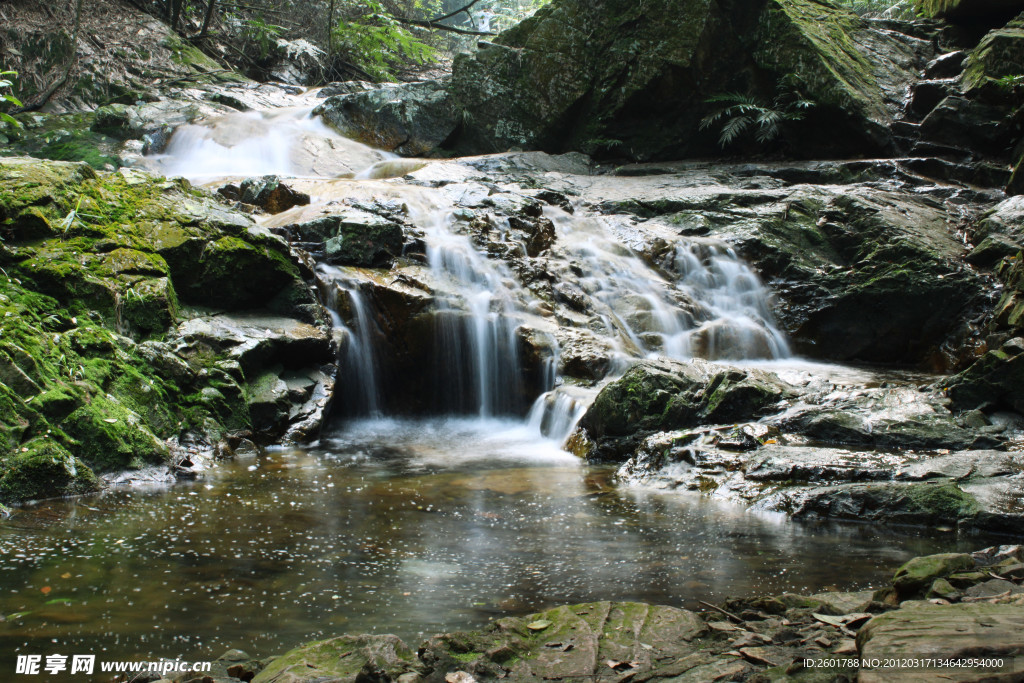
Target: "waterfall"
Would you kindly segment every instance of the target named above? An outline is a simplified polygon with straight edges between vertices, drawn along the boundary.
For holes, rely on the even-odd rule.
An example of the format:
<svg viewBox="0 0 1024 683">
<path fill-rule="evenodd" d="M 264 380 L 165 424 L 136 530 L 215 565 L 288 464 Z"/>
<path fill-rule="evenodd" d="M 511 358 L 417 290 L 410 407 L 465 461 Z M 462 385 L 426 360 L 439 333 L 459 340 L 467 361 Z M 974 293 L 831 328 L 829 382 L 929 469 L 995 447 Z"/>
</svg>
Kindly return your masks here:
<svg viewBox="0 0 1024 683">
<path fill-rule="evenodd" d="M 343 270 L 321 263 L 318 270 L 326 307 L 330 314 L 338 348 L 340 373 L 336 386 L 344 414 L 351 416 L 368 416 L 373 418 L 382 417 L 379 369 L 376 348 L 379 331 L 369 313 L 369 305 L 359 287 L 357 282 L 346 276 Z M 347 325 L 338 312 L 346 307 L 351 315 Z"/>
<path fill-rule="evenodd" d="M 777 328 L 769 307 L 770 293 L 757 276 L 732 248 L 721 245 L 692 242 L 679 245 L 666 259 L 664 266 L 678 276 L 677 286 L 702 305 L 702 320 L 697 328 L 686 332 L 682 347 L 687 355 L 716 360 L 776 359 L 790 357 L 790 350 L 784 334 Z"/>
<path fill-rule="evenodd" d="M 468 236 L 454 233 L 450 228 L 451 215 L 428 222 L 426 234 L 428 264 L 436 280 L 445 283 L 450 295 L 437 296 L 436 347 L 437 351 L 436 384 L 441 394 L 438 405 L 460 412 L 471 412 L 483 417 L 521 414 L 522 404 L 521 367 L 516 330 L 519 325 L 514 293 L 515 281 L 504 265 L 490 260 L 477 250 Z"/>
<path fill-rule="evenodd" d="M 660 266 L 669 277 L 662 275 L 618 240 L 604 217 L 573 215 L 552 207 L 546 211 L 559 228 L 559 238 L 570 261 L 582 270 L 578 285 L 597 304 L 596 312 L 621 352 L 630 356 L 665 357 L 684 361 L 697 357 L 713 360 L 776 359 L 791 355 L 783 333 L 777 329 L 769 308 L 770 295 L 755 273 L 729 247 L 691 242 L 679 243 Z"/>
<path fill-rule="evenodd" d="M 310 105 L 264 113 L 236 113 L 177 129 L 163 154 L 148 159 L 155 170 L 202 180 L 273 173 L 325 179 L 313 187 L 314 202 L 302 215 L 323 215 L 359 196 L 372 202 L 379 194 L 400 202 L 422 236 L 433 306 L 426 326 L 414 382 L 398 376 L 395 352 L 392 323 L 368 296 L 374 276 L 359 270 L 320 265 L 317 270 L 322 297 L 332 317 L 339 354 L 338 400 L 345 415 L 377 417 L 407 404 L 415 411 L 476 416 L 480 418 L 527 415 L 528 426 L 553 440 L 565 440 L 598 388 L 581 389 L 558 377 L 560 351 L 556 334 L 547 328 L 549 356 L 537 358 L 535 345 L 527 358 L 524 323 L 547 305 L 518 281 L 509 263 L 494 254 L 500 252 L 524 259 L 528 247 L 500 210 L 490 217 L 491 230 L 482 232 L 466 223 L 467 209 L 479 218 L 497 204 L 480 200 L 476 189 L 459 194 L 382 179 L 414 172 L 428 162 L 398 158 L 343 138 L 310 115 Z M 659 253 L 656 264 L 640 255 L 651 251 L 626 220 L 546 207 L 543 214 L 555 224 L 557 240 L 541 257 L 555 301 L 573 310 L 569 317 L 552 310 L 534 331 L 549 325 L 572 325 L 598 335 L 611 349 L 608 373 L 618 374 L 636 358 L 735 360 L 784 358 L 791 353 L 771 314 L 769 291 L 730 247 L 705 240 L 680 241 Z M 497 191 L 511 198 L 517 190 L 481 187 L 484 198 Z M 269 226 L 300 218 L 285 214 L 263 220 Z M 411 398 L 393 394 L 393 387 L 415 389 Z M 505 203 L 515 208 L 522 198 Z"/>
</svg>

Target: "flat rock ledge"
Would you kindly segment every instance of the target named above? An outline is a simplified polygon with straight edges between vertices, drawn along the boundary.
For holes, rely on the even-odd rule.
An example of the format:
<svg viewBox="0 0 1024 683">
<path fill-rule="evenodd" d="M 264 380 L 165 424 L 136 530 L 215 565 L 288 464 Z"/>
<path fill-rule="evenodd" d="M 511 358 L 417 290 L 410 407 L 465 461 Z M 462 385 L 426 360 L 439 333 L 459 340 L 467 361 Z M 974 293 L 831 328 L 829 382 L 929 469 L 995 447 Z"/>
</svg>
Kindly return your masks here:
<svg viewBox="0 0 1024 683">
<path fill-rule="evenodd" d="M 306 644 L 278 657 L 258 661 L 235 649 L 215 661 L 214 671 L 200 679 L 180 678 L 174 682 L 232 683 L 239 680 L 257 683 L 468 683 L 487 681 L 560 681 L 599 680 L 614 683 L 740 681 L 1018 681 L 1024 669 L 1024 550 L 1021 546 L 998 546 L 971 553 L 949 553 L 915 558 L 900 566 L 889 585 L 876 591 L 736 598 L 702 612 L 634 602 L 598 602 L 558 607 L 523 617 L 504 617 L 480 630 L 436 635 L 414 650 L 394 635 L 345 635 Z"/>
</svg>

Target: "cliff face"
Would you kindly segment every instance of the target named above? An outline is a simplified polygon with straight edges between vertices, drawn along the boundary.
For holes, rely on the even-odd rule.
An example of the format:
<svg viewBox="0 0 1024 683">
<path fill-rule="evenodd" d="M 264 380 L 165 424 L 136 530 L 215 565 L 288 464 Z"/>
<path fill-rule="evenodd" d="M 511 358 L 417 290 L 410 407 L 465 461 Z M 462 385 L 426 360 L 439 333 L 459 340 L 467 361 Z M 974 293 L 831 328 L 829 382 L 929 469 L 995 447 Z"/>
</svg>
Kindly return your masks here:
<svg viewBox="0 0 1024 683">
<path fill-rule="evenodd" d="M 612 0 L 596 3 L 558 0 L 473 54 L 456 58 L 450 90 L 454 101 L 465 113 L 456 146 L 487 152 L 516 147 L 568 150 L 637 158 L 675 158 L 713 153 L 717 147 L 717 131 L 700 131 L 700 120 L 714 107 L 706 100 L 730 93 L 748 94 L 755 103 L 769 108 L 790 90 L 816 103 L 803 127 L 801 143 L 790 146 L 796 154 L 845 154 L 884 150 L 891 144 L 885 124 L 899 113 L 903 93 L 929 48 L 926 43 L 902 35 L 870 31 L 868 25 L 850 12 L 825 4 L 800 0 L 743 0 L 735 3 L 710 0 L 663 0 L 641 4 Z M 829 122 L 826 134 L 814 122 Z"/>
</svg>

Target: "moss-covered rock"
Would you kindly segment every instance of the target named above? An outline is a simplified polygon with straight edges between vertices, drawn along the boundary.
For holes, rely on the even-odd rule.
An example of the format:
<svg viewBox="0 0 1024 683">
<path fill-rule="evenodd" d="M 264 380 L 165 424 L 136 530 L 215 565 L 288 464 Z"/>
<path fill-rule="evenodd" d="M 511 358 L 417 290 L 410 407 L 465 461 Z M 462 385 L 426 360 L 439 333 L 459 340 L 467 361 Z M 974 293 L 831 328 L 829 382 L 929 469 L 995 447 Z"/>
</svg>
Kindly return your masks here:
<svg viewBox="0 0 1024 683">
<path fill-rule="evenodd" d="M 0 456 L 3 469 L 0 473 L 0 500 L 23 500 L 50 497 L 57 495 L 73 495 L 91 492 L 99 489 L 99 483 L 91 469 L 47 434 L 19 445 L 5 456 Z"/>
<path fill-rule="evenodd" d="M 718 366 L 700 361 L 685 363 L 662 361 L 644 361 L 634 366 L 621 378 L 603 388 L 580 422 L 580 426 L 599 445 L 587 456 L 594 460 L 613 459 L 624 454 L 623 438 L 655 431 L 667 431 L 707 424 L 728 424 L 753 419 L 791 393 L 791 387 L 770 373 Z"/>
<path fill-rule="evenodd" d="M 418 662 L 415 654 L 404 642 L 392 635 L 365 635 L 353 636 L 346 635 L 306 644 L 275 659 L 253 679 L 254 683 L 307 683 L 313 681 L 335 681 L 339 683 L 355 683 L 359 681 L 397 681 L 401 675 L 415 672 Z"/>
<path fill-rule="evenodd" d="M 921 591 L 930 586 L 937 579 L 944 578 L 957 572 L 972 569 L 976 565 L 969 554 L 946 553 L 928 556 L 916 557 L 900 567 L 894 575 L 893 584 L 900 596 L 904 599 Z"/>
<path fill-rule="evenodd" d="M 889 145 L 885 124 L 895 116 L 898 95 L 911 79 L 917 55 L 907 44 L 870 30 L 864 22 L 849 11 L 811 0 L 745 0 L 734 4 L 708 0 L 659 0 L 640 4 L 618 0 L 597 5 L 579 0 L 556 0 L 475 53 L 456 57 L 449 93 L 463 116 L 456 137 L 447 143 L 457 149 L 490 152 L 520 147 L 557 151 L 578 150 L 594 154 L 636 158 L 677 157 L 718 152 L 716 133 L 699 130 L 699 122 L 710 109 L 707 98 L 731 92 L 748 92 L 767 107 L 778 93 L 779 80 L 795 72 L 803 94 L 819 104 L 790 146 L 797 153 L 860 153 Z"/>
<path fill-rule="evenodd" d="M 94 474 L 166 462 L 175 439 L 190 434 L 192 439 L 215 440 L 229 430 L 252 430 L 253 423 L 246 399 L 246 373 L 260 378 L 264 363 L 317 370 L 330 358 L 326 333 L 294 318 L 279 318 L 281 327 L 290 331 L 298 358 L 282 360 L 291 347 L 274 342 L 265 331 L 244 328 L 228 343 L 195 347 L 180 338 L 179 320 L 196 314 L 183 311 L 182 304 L 224 308 L 280 306 L 290 312 L 317 304 L 290 256 L 287 244 L 183 182 L 167 181 L 135 172 L 98 175 L 86 165 L 11 158 L 0 162 L 0 363 L 0 449 L 1 498 L 4 502 L 84 491 L 94 486 Z M 293 410 L 286 392 L 278 417 L 261 427 L 269 439 L 281 435 L 293 413 L 308 421 L 311 413 Z M 247 347 L 245 373 L 231 354 L 239 346 Z M 51 459 L 34 456 L 45 438 Z M 53 471 L 51 479 L 33 474 L 45 465 Z"/>
</svg>

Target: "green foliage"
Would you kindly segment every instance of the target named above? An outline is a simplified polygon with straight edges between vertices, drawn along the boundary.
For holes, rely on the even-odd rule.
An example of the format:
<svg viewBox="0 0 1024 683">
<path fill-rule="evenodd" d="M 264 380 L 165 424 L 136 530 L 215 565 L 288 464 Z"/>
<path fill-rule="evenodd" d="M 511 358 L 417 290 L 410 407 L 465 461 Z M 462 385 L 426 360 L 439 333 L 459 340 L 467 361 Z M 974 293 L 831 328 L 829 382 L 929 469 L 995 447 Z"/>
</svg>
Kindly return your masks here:
<svg viewBox="0 0 1024 683">
<path fill-rule="evenodd" d="M 22 106 L 22 103 L 12 94 L 4 91 L 13 87 L 13 83 L 9 78 L 17 75 L 17 72 L 11 71 L 0 71 L 0 104 L 5 102 L 17 106 Z M 0 111 L 0 120 L 4 121 L 16 127 L 20 127 L 20 123 L 10 115 Z"/>
<path fill-rule="evenodd" d="M 394 79 L 393 67 L 403 61 L 424 64 L 434 59 L 435 49 L 415 35 L 397 19 L 378 0 L 365 0 L 360 5 L 358 12 L 342 20 L 332 33 L 335 51 L 348 57 L 350 61 L 376 79 L 381 80 Z"/>
<path fill-rule="evenodd" d="M 241 22 L 245 38 L 256 45 L 260 59 L 266 59 L 275 48 L 284 28 L 280 26 L 266 22 L 262 16 L 246 17 Z"/>
<path fill-rule="evenodd" d="M 777 87 L 778 93 L 770 104 L 752 94 L 726 93 L 708 98 L 707 103 L 723 105 L 703 118 L 699 129 L 704 130 L 721 123 L 719 143 L 723 149 L 748 133 L 752 133 L 756 143 L 764 145 L 780 137 L 787 122 L 795 122 L 803 119 L 806 111 L 814 106 L 814 102 L 802 95 L 797 88 L 798 80 L 795 75 L 789 74 L 781 79 Z"/>
</svg>

